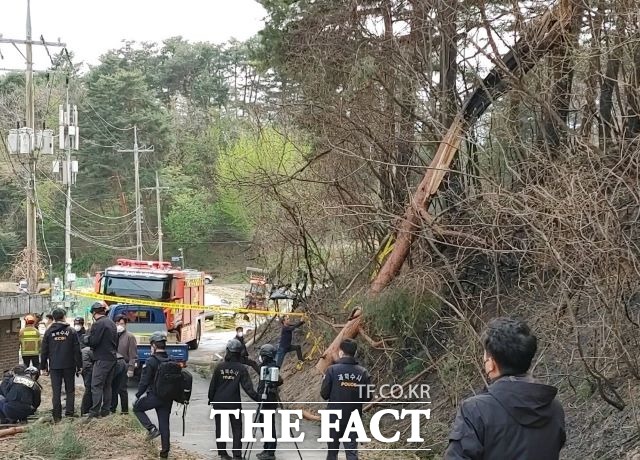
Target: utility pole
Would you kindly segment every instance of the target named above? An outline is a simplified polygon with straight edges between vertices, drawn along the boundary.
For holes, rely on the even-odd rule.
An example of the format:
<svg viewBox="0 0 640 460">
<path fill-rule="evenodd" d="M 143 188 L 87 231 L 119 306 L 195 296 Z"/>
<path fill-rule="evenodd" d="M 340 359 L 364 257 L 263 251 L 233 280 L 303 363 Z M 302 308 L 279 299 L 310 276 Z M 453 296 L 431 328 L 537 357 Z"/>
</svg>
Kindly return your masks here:
<svg viewBox="0 0 640 460">
<path fill-rule="evenodd" d="M 9 43 L 14 45 L 22 55 L 17 45 L 24 44 L 27 52 L 23 55 L 26 61 L 25 86 L 25 127 L 21 129 L 10 130 L 9 137 L 10 153 L 26 155 L 27 183 L 27 207 L 26 211 L 27 223 L 26 248 L 27 262 L 27 279 L 29 292 L 36 292 L 38 281 L 37 220 L 35 197 L 36 153 L 34 146 L 40 149 L 42 153 L 52 154 L 51 136 L 43 130 L 39 133 L 41 142 L 34 142 L 35 134 L 35 116 L 34 99 L 32 46 L 36 45 L 62 47 L 66 44 L 41 41 L 36 42 L 32 41 L 32 33 L 30 7 L 30 0 L 27 0 L 26 39 L 7 39 L 0 37 L 0 43 Z"/>
<path fill-rule="evenodd" d="M 156 182 L 156 186 L 153 188 L 145 188 L 142 190 L 149 190 L 154 189 L 156 193 L 157 217 L 158 244 L 158 250 L 159 254 L 158 259 L 161 263 L 163 260 L 163 238 L 161 218 L 161 206 L 160 191 L 168 189 L 168 187 L 160 187 L 159 182 L 159 178 L 157 170 L 155 173 Z"/>
<path fill-rule="evenodd" d="M 156 170 L 155 174 L 156 184 L 156 193 L 157 215 L 157 224 L 158 240 L 159 262 L 163 262 L 163 237 L 161 220 L 161 213 L 160 190 L 158 173 Z"/>
<path fill-rule="evenodd" d="M 71 194 L 71 187 L 75 182 L 75 178 L 78 171 L 78 165 L 77 161 L 72 161 L 71 153 L 72 149 L 79 150 L 79 136 L 78 115 L 77 106 L 70 106 L 69 95 L 69 80 L 67 76 L 66 85 L 66 105 L 59 105 L 59 149 L 66 152 L 66 160 L 62 162 L 62 182 L 66 187 L 65 230 L 65 255 L 64 278 L 65 287 L 69 289 L 71 280 L 71 267 L 72 263 L 71 252 L 71 209 L 72 205 Z M 54 162 L 54 170 L 57 174 L 60 170 L 59 162 Z"/>
<path fill-rule="evenodd" d="M 137 125 L 134 125 L 134 145 L 133 150 L 117 150 L 121 153 L 134 153 L 134 159 L 135 189 L 136 213 L 136 254 L 137 260 L 142 260 L 143 253 L 142 238 L 142 212 L 140 196 L 139 169 L 139 153 L 147 153 L 154 152 L 154 148 L 139 149 L 137 135 Z"/>
</svg>

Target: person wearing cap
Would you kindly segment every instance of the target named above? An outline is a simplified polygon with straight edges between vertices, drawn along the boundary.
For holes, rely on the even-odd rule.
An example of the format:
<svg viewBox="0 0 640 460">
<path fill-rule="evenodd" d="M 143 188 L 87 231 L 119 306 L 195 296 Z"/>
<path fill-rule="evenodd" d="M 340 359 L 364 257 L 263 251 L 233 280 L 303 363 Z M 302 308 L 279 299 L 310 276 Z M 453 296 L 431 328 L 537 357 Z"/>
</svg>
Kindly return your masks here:
<svg viewBox="0 0 640 460">
<path fill-rule="evenodd" d="M 136 400 L 133 405 L 133 412 L 136 417 L 148 432 L 147 439 L 151 440 L 159 436 L 161 437 L 161 445 L 160 458 L 168 458 L 168 454 L 170 449 L 170 428 L 169 421 L 172 404 L 172 400 L 166 401 L 159 398 L 155 395 L 154 383 L 161 363 L 168 361 L 169 357 L 166 351 L 166 345 L 167 337 L 165 332 L 157 331 L 150 336 L 151 355 L 143 367 L 138 389 L 136 393 Z M 155 409 L 158 420 L 158 428 L 153 424 L 145 412 Z"/>
<path fill-rule="evenodd" d="M 40 363 L 39 358 L 42 338 L 40 333 L 35 326 L 36 320 L 35 316 L 29 314 L 24 317 L 25 327 L 20 330 L 19 335 L 20 349 L 24 366 L 28 367 L 32 365 L 38 368 L 40 367 Z"/>
<path fill-rule="evenodd" d="M 115 317 L 118 336 L 118 342 L 117 353 L 122 359 L 122 364 L 117 366 L 114 382 L 112 386 L 112 401 L 111 412 L 115 414 L 118 403 L 118 397 L 120 398 L 122 414 L 127 414 L 129 406 L 128 401 L 127 380 L 134 376 L 134 367 L 137 356 L 137 341 L 134 335 L 126 330 L 128 321 L 126 315 L 119 315 Z"/>
<path fill-rule="evenodd" d="M 260 379 L 258 385 L 258 392 L 261 396 L 263 404 L 261 410 L 277 410 L 279 400 L 278 389 L 283 383 L 282 377 L 278 376 L 278 382 L 263 379 L 264 375 L 260 375 Z M 261 345 L 258 358 L 262 367 L 271 368 L 278 368 L 275 359 L 277 348 L 270 344 Z M 257 454 L 258 460 L 274 460 L 277 442 L 264 442 L 264 451 Z M 273 436 L 277 439 L 276 428 L 276 417 L 275 412 L 271 417 L 271 425 L 273 428 Z M 261 411 L 258 423 L 262 423 L 264 419 L 264 415 Z"/>
<path fill-rule="evenodd" d="M 112 384 L 116 362 L 117 340 L 117 331 L 115 323 L 106 316 L 106 304 L 102 302 L 95 302 L 90 309 L 94 322 L 85 338 L 85 342 L 92 350 L 94 361 L 91 379 L 92 406 L 87 416 L 87 420 L 102 416 L 107 416 L 111 414 Z"/>
<path fill-rule="evenodd" d="M 54 422 L 59 422 L 62 417 L 61 394 L 63 381 L 65 389 L 66 397 L 65 417 L 75 417 L 75 374 L 80 372 L 82 368 L 82 362 L 79 343 L 76 331 L 66 323 L 65 310 L 57 307 L 52 313 L 55 322 L 45 332 L 42 343 L 41 367 L 43 371 L 48 372 L 50 376 L 52 392 L 52 413 Z"/>
<path fill-rule="evenodd" d="M 332 440 L 328 444 L 327 460 L 337 460 L 340 448 L 340 440 L 345 432 L 351 415 L 355 411 L 362 412 L 363 403 L 371 399 L 369 391 L 364 391 L 371 383 L 369 372 L 356 361 L 355 356 L 357 349 L 357 343 L 351 339 L 346 339 L 341 342 L 339 349 L 339 359 L 332 365 L 328 367 L 323 377 L 320 394 L 322 398 L 329 401 L 326 409 L 340 411 L 339 429 L 330 428 L 330 436 Z M 358 456 L 356 434 L 351 432 L 349 441 L 343 443 L 347 460 L 357 460 Z M 336 413 L 331 415 L 331 422 L 335 422 Z"/>
<path fill-rule="evenodd" d="M 243 346 L 241 342 L 236 339 L 232 339 L 227 343 L 225 361 L 217 365 L 213 372 L 208 393 L 208 402 L 214 409 L 225 410 L 241 409 L 240 387 L 242 387 L 246 394 L 255 401 L 260 401 L 260 395 L 255 391 L 246 366 L 242 362 L 242 354 Z M 242 458 L 242 419 L 231 416 L 230 421 L 233 441 L 232 446 L 233 458 Z M 218 441 L 217 446 L 218 454 L 221 459 L 231 459 L 226 450 L 226 443 Z M 215 415 L 215 436 L 218 440 L 221 435 L 221 415 Z"/>
<path fill-rule="evenodd" d="M 20 365 L 15 367 L 6 380 L 3 379 L 2 390 L 4 397 L 0 399 L 0 423 L 12 423 L 20 421 L 26 421 L 29 416 L 34 414 L 41 402 L 41 388 L 37 381 L 39 374 L 36 368 L 30 367 L 25 370 L 25 366 Z"/>
<path fill-rule="evenodd" d="M 73 326 L 76 331 L 78 335 L 79 343 L 80 341 L 81 347 L 84 343 L 84 338 L 86 334 L 85 323 L 85 321 L 83 317 L 77 316 L 79 317 L 74 318 L 74 326 Z"/>
</svg>

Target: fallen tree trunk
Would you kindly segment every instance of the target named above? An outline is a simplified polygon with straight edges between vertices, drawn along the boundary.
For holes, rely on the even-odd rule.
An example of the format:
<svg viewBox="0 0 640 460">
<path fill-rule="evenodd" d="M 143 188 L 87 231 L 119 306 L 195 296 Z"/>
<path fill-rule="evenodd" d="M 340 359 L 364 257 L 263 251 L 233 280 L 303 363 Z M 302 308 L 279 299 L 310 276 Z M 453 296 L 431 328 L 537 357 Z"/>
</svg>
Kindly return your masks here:
<svg viewBox="0 0 640 460">
<path fill-rule="evenodd" d="M 432 198 L 436 194 L 458 151 L 465 130 L 481 116 L 496 98 L 507 92 L 511 85 L 511 81 L 531 70 L 544 55 L 561 43 L 565 32 L 570 28 L 574 14 L 577 10 L 573 0 L 561 0 L 559 4 L 552 8 L 526 30 L 523 36 L 509 52 L 500 59 L 489 74 L 465 102 L 444 137 L 422 180 L 408 205 L 396 231 L 396 240 L 393 248 L 370 287 L 369 294 L 380 293 L 399 273 L 408 255 L 411 246 L 421 228 L 421 215 L 429 206 Z"/>
<path fill-rule="evenodd" d="M 24 432 L 26 427 L 18 426 L 17 427 L 13 427 L 0 430 L 0 438 L 13 435 Z"/>
<path fill-rule="evenodd" d="M 320 358 L 315 367 L 322 375 L 326 371 L 327 367 L 331 365 L 338 357 L 339 346 L 343 339 L 358 337 L 362 323 L 362 312 L 360 307 L 356 307 L 351 313 L 349 319 L 342 329 Z"/>
</svg>

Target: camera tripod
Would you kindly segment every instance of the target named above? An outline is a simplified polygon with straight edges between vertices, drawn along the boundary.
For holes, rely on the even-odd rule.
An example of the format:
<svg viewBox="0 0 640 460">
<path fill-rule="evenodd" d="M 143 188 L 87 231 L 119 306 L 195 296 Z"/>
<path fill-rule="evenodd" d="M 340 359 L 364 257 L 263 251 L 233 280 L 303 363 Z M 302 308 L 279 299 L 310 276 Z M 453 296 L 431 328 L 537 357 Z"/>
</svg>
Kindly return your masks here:
<svg viewBox="0 0 640 460">
<path fill-rule="evenodd" d="M 265 402 L 270 403 L 275 403 L 272 401 L 267 401 L 267 396 L 270 389 L 274 387 L 274 383 L 267 381 L 263 392 L 261 396 L 261 400 L 258 406 L 254 420 L 254 424 L 257 422 L 262 414 L 262 409 Z M 254 442 L 248 443 L 243 456 L 243 459 L 247 460 L 251 458 L 251 453 Z M 276 399 L 275 404 L 277 408 L 283 408 L 278 394 L 276 392 Z M 301 452 L 297 442 L 293 441 L 300 459 L 303 460 Z M 293 438 L 293 434 L 289 426 L 289 434 L 291 438 Z M 275 427 L 274 425 L 273 430 L 274 439 L 276 436 Z M 275 420 L 275 413 L 272 419 Z M 264 429 L 263 432 L 264 435 Z"/>
</svg>

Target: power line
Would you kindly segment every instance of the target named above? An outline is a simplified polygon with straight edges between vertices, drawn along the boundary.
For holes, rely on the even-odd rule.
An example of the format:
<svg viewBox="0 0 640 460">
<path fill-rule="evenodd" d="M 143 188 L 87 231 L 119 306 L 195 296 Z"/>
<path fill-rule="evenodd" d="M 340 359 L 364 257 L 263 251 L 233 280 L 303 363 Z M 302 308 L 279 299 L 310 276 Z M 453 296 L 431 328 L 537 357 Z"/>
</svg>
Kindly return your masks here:
<svg viewBox="0 0 640 460">
<path fill-rule="evenodd" d="M 114 125 L 109 122 L 103 118 L 91 104 L 87 101 L 86 100 L 87 105 L 91 108 L 100 120 L 107 126 L 120 131 L 128 131 L 132 130 L 136 127 L 134 126 L 133 126 L 125 128 L 121 128 Z"/>
</svg>

